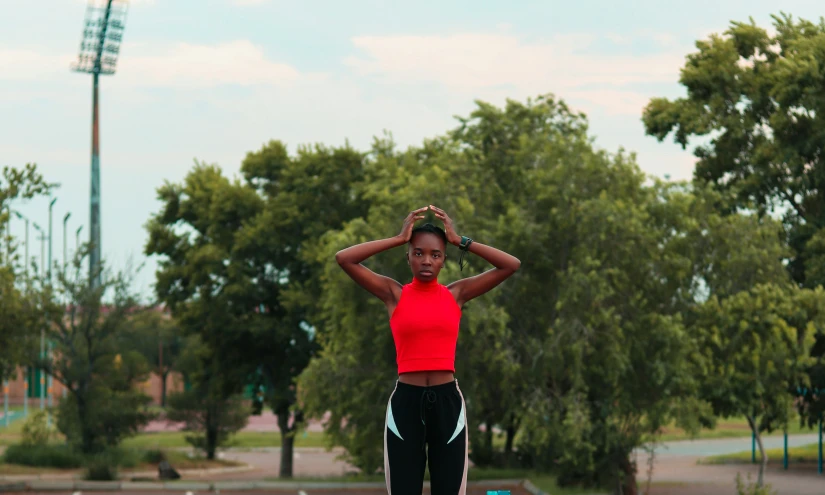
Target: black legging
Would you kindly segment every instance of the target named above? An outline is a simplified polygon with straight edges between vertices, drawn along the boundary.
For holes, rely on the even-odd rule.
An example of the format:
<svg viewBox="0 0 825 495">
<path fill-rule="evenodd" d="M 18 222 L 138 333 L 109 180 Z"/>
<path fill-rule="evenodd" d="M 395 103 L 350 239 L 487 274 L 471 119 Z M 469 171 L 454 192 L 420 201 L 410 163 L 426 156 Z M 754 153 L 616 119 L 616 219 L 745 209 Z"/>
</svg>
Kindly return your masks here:
<svg viewBox="0 0 825 495">
<path fill-rule="evenodd" d="M 418 495 L 422 494 L 425 469 L 429 453 L 430 486 L 432 495 L 465 495 L 468 463 L 467 453 L 468 439 L 464 400 L 456 380 L 442 385 L 423 387 L 397 382 L 388 404 L 384 436 L 385 476 L 389 495 Z"/>
</svg>

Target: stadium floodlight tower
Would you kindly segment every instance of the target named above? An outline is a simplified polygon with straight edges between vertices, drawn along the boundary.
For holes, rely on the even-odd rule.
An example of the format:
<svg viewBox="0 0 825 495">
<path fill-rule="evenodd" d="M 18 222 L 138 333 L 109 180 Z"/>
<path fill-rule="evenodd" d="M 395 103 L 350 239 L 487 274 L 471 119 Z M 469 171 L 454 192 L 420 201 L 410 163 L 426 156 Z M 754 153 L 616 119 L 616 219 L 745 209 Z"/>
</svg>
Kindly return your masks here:
<svg viewBox="0 0 825 495">
<path fill-rule="evenodd" d="M 128 0 L 90 0 L 87 7 L 86 17 L 78 60 L 71 65 L 74 71 L 93 74 L 92 117 L 92 144 L 90 206 L 90 257 L 89 264 L 90 282 L 93 288 L 100 287 L 101 236 L 100 213 L 100 171 L 99 148 L 99 75 L 114 75 L 126 21 L 128 6 Z"/>
</svg>

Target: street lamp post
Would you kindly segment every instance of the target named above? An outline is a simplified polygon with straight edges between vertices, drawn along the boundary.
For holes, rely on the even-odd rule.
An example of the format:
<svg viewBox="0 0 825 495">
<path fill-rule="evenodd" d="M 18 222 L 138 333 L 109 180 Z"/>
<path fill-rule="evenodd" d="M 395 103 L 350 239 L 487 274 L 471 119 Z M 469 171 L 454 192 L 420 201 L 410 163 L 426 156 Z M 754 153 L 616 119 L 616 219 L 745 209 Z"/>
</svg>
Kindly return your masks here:
<svg viewBox="0 0 825 495">
<path fill-rule="evenodd" d="M 72 213 L 68 212 L 63 216 L 63 254 L 62 275 L 65 283 L 66 276 L 67 260 L 67 223 Z M 64 385 L 62 388 L 62 397 L 65 398 L 67 393 L 67 390 L 64 383 Z"/>
<path fill-rule="evenodd" d="M 79 251 L 80 241 L 80 234 L 83 227 L 81 224 L 76 230 L 76 252 Z"/>
<path fill-rule="evenodd" d="M 39 238 L 41 242 L 41 255 L 39 260 L 40 262 L 38 268 L 38 276 L 43 277 L 45 273 L 44 270 L 45 250 L 46 232 L 34 221 L 33 225 L 36 231 L 40 234 Z"/>
<path fill-rule="evenodd" d="M 40 268 L 41 279 L 44 275 L 43 268 L 43 261 L 45 258 L 45 245 L 46 237 L 44 232 L 37 223 L 33 223 L 34 227 L 40 234 L 41 247 Z M 45 388 L 45 380 L 43 374 L 42 366 L 38 368 L 38 373 L 40 389 L 40 410 L 44 410 Z M 45 355 L 45 329 L 41 327 L 40 350 L 40 360 L 44 359 Z"/>
<path fill-rule="evenodd" d="M 29 219 L 17 211 L 14 211 L 15 216 L 19 219 L 25 221 L 25 239 L 24 243 L 25 259 L 24 271 L 27 287 L 29 283 Z M 24 417 L 28 417 L 28 402 L 29 390 L 28 392 L 29 385 L 28 380 L 24 380 Z"/>
<path fill-rule="evenodd" d="M 67 255 L 67 223 L 72 213 L 69 212 L 64 215 L 63 221 L 63 267 L 62 272 L 65 279 L 66 273 L 66 268 L 68 264 Z"/>
<path fill-rule="evenodd" d="M 51 288 L 53 280 L 52 274 L 53 262 L 52 254 L 53 240 L 53 208 L 58 198 L 53 198 L 49 205 L 48 258 L 48 272 L 47 270 L 48 283 Z M 53 383 L 53 378 L 50 372 L 46 377 L 47 383 L 46 391 L 48 398 L 48 408 L 51 409 L 53 405 L 53 395 L 52 391 Z M 51 358 L 53 344 L 50 340 L 47 344 L 48 350 L 44 357 Z M 48 422 L 48 426 L 51 426 L 51 418 L 49 415 Z M 47 317 L 47 325 L 49 324 Z"/>
<path fill-rule="evenodd" d="M 52 223 L 53 213 L 53 208 L 58 198 L 53 198 L 49 205 L 49 210 L 48 243 L 48 259 L 47 278 L 50 285 L 52 281 L 52 241 L 53 237 L 52 233 L 53 221 Z"/>
<path fill-rule="evenodd" d="M 7 428 L 10 426 L 9 404 L 9 383 L 8 379 L 4 379 L 3 383 L 4 421 Z M 10 269 L 12 265 L 11 260 L 11 234 L 10 230 L 11 220 L 11 210 L 8 206 L 7 211 L 6 237 L 7 241 L 6 250 L 6 261 Z"/>
</svg>

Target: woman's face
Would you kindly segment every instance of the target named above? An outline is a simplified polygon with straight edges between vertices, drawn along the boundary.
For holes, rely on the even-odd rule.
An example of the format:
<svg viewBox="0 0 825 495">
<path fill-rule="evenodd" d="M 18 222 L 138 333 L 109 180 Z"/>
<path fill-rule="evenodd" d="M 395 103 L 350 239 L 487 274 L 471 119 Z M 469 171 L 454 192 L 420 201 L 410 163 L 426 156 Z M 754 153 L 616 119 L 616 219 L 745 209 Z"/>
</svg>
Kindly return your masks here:
<svg viewBox="0 0 825 495">
<path fill-rule="evenodd" d="M 444 242 L 438 235 L 426 232 L 422 232 L 414 235 L 410 242 L 407 254 L 408 261 L 414 276 L 422 281 L 431 281 L 437 279 L 439 273 L 443 266 L 445 255 L 445 246 Z"/>
</svg>

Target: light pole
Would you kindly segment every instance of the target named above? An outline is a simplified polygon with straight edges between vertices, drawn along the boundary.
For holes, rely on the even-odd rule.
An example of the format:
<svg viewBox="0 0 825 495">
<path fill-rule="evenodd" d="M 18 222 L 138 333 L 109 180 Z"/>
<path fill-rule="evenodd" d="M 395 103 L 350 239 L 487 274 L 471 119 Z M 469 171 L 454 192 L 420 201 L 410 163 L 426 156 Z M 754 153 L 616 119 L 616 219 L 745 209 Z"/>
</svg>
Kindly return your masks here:
<svg viewBox="0 0 825 495">
<path fill-rule="evenodd" d="M 14 211 L 15 216 L 19 219 L 25 221 L 25 240 L 24 244 L 25 256 L 24 260 L 25 260 L 24 270 L 27 287 L 29 286 L 29 219 L 17 211 Z M 29 382 L 27 378 L 24 382 L 24 417 L 27 417 L 28 413 Z"/>
<path fill-rule="evenodd" d="M 38 275 L 43 278 L 44 272 L 45 248 L 46 234 L 44 230 L 35 222 L 32 223 L 36 231 L 40 234 L 39 238 L 41 242 L 41 250 L 40 263 L 38 267 Z"/>
<path fill-rule="evenodd" d="M 105 7 L 101 7 L 99 0 L 90 0 L 87 10 L 82 42 L 77 62 L 72 65 L 73 70 L 92 74 L 93 78 L 92 113 L 92 148 L 90 202 L 90 256 L 89 265 L 91 286 L 96 289 L 100 284 L 101 235 L 100 228 L 100 171 L 99 148 L 99 93 L 98 84 L 100 75 L 114 74 L 125 25 L 128 2 L 123 1 L 105 0 Z"/>
<path fill-rule="evenodd" d="M 63 255 L 62 274 L 64 282 L 65 285 L 67 262 L 67 223 L 72 213 L 68 212 L 63 216 Z M 67 390 L 64 383 L 64 385 L 62 388 L 62 397 L 65 398 L 67 393 Z"/>
<path fill-rule="evenodd" d="M 48 261 L 47 276 L 49 284 L 51 285 L 52 279 L 52 241 L 53 237 L 52 233 L 53 221 L 52 223 L 53 213 L 53 208 L 58 198 L 53 198 L 49 205 L 49 211 L 48 242 Z"/>
<path fill-rule="evenodd" d="M 58 198 L 53 198 L 49 204 L 48 251 L 48 267 L 47 276 L 49 285 L 51 288 L 53 279 L 52 276 L 53 260 L 52 256 L 53 238 L 53 208 Z M 47 382 L 46 392 L 48 396 L 48 407 L 51 409 L 53 402 L 52 394 L 53 378 L 51 374 L 49 373 L 46 378 Z M 48 350 L 44 357 L 51 359 L 52 343 L 50 340 L 47 344 Z M 48 425 L 51 426 L 51 419 L 49 415 L 48 421 Z M 47 319 L 47 325 L 49 324 Z"/>
<path fill-rule="evenodd" d="M 10 206 L 7 209 L 6 240 L 7 238 L 6 253 L 6 261 L 10 269 L 12 265 L 11 260 L 11 235 L 10 231 L 11 219 L 11 211 Z M 3 384 L 4 419 L 5 425 L 8 428 L 10 424 L 9 407 L 9 383 L 8 379 L 4 379 Z"/>
<path fill-rule="evenodd" d="M 63 218 L 63 267 L 62 271 L 64 279 L 66 275 L 66 268 L 68 263 L 67 256 L 67 223 L 71 215 L 68 211 Z"/>
<path fill-rule="evenodd" d="M 40 270 L 41 279 L 43 276 L 43 261 L 45 258 L 45 239 L 46 241 L 45 233 L 37 223 L 33 223 L 34 227 L 40 234 L 41 247 Z M 40 410 L 44 410 L 45 388 L 45 380 L 43 374 L 42 366 L 37 368 L 40 388 Z M 44 359 L 45 355 L 45 329 L 41 327 L 40 350 L 40 360 Z"/>
<path fill-rule="evenodd" d="M 5 234 L 6 236 L 6 261 L 10 268 L 11 266 L 11 240 L 12 242 L 11 235 L 11 227 L 10 229 L 11 221 L 11 209 L 9 205 L 7 208 L 7 217 L 6 221 L 7 221 Z"/>
</svg>

